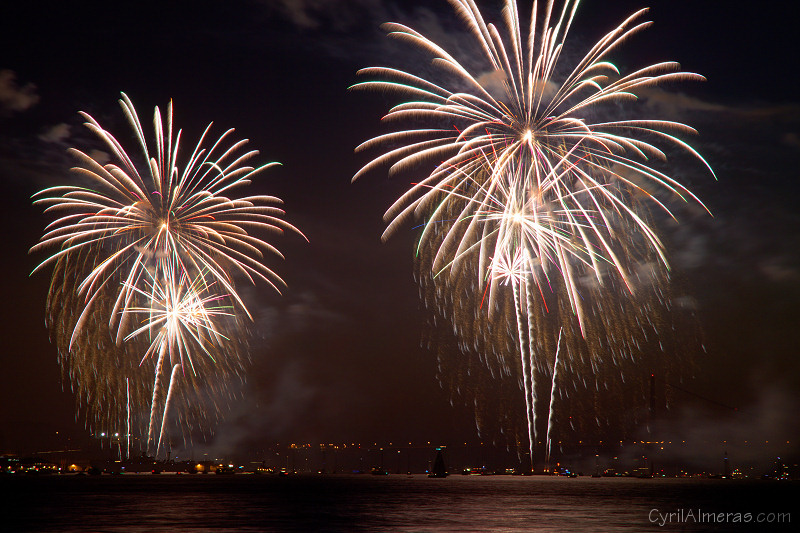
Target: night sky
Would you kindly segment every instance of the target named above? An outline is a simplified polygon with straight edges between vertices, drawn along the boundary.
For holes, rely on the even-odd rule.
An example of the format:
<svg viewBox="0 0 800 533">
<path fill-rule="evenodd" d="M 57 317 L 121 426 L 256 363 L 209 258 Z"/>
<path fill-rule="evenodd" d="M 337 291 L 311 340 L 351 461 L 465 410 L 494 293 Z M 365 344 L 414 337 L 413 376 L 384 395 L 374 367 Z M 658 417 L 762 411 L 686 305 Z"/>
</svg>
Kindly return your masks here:
<svg viewBox="0 0 800 533">
<path fill-rule="evenodd" d="M 256 319 L 252 369 L 229 418 L 211 444 L 221 450 L 256 447 L 268 442 L 457 441 L 478 438 L 470 409 L 452 404 L 436 378 L 435 359 L 419 342 L 425 319 L 413 275 L 413 244 L 417 231 L 408 226 L 386 244 L 380 242 L 383 212 L 408 186 L 412 176 L 388 179 L 385 170 L 374 171 L 352 185 L 349 180 L 370 157 L 352 152 L 356 145 L 384 131 L 378 119 L 397 99 L 389 95 L 347 91 L 360 67 L 382 65 L 413 67 L 414 55 L 380 31 L 381 22 L 395 20 L 460 48 L 464 31 L 445 0 L 235 0 L 228 2 L 4 2 L 0 10 L 0 178 L 3 230 L 0 402 L 0 452 L 53 449 L 85 433 L 43 322 L 49 272 L 28 275 L 45 256 L 27 254 L 49 220 L 29 200 L 34 191 L 70 180 L 68 146 L 102 150 L 76 112 L 85 110 L 134 150 L 118 100 L 121 90 L 130 96 L 146 124 L 154 108 L 174 100 L 176 123 L 191 142 L 211 120 L 218 135 L 231 126 L 261 152 L 260 161 L 280 161 L 283 166 L 264 172 L 251 189 L 283 198 L 288 219 L 308 236 L 310 243 L 290 234 L 275 241 L 287 260 L 270 262 L 290 286 L 281 297 L 263 286 L 243 290 Z M 680 224 L 660 227 L 677 279 L 703 330 L 706 353 L 698 353 L 695 375 L 673 399 L 669 424 L 672 433 L 733 440 L 746 438 L 797 442 L 796 411 L 800 404 L 800 212 L 798 208 L 800 144 L 796 29 L 778 2 L 755 9 L 751 2 L 650 1 L 652 26 L 616 51 L 612 59 L 625 72 L 662 59 L 679 61 L 685 70 L 704 74 L 706 82 L 681 84 L 645 95 L 640 103 L 657 117 L 688 122 L 700 132 L 691 142 L 716 170 L 717 181 L 699 165 L 677 158 L 673 175 L 702 198 L 714 216 L 690 209 L 681 212 Z M 576 56 L 645 2 L 587 0 L 579 8 L 569 42 Z M 496 0 L 484 0 L 486 19 L 498 21 Z"/>
</svg>

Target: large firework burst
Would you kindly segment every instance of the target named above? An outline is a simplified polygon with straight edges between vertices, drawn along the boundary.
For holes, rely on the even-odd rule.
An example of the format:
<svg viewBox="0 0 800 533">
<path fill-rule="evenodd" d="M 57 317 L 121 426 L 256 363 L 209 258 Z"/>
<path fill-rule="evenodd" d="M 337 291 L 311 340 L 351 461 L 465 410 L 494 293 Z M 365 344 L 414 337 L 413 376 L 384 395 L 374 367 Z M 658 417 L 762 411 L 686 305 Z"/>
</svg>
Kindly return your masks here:
<svg viewBox="0 0 800 533">
<path fill-rule="evenodd" d="M 579 1 L 565 0 L 559 12 L 552 0 L 541 6 L 534 1 L 530 25 L 524 35 L 515 0 L 505 1 L 503 31 L 485 21 L 474 0 L 448 0 L 467 27 L 485 62 L 483 68 L 473 71 L 432 40 L 400 23 L 385 24 L 390 36 L 410 44 L 430 55 L 440 81 L 433 81 L 402 70 L 380 67 L 363 69 L 359 74 L 371 78 L 353 87 L 401 93 L 411 98 L 392 108 L 384 118 L 388 122 L 411 122 L 413 127 L 378 136 L 356 148 L 361 151 L 387 145 L 388 149 L 362 168 L 353 179 L 379 166 L 390 164 L 390 173 L 419 169 L 424 163 L 433 167 L 386 211 L 386 239 L 410 216 L 426 219 L 419 246 L 435 276 L 447 276 L 451 289 L 463 288 L 462 275 L 475 276 L 474 294 L 487 294 L 489 316 L 505 307 L 497 302 L 499 284 L 511 285 L 519 360 L 517 370 L 526 398 L 531 456 L 537 432 L 537 372 L 555 352 L 553 315 L 557 331 L 575 321 L 576 333 L 589 347 L 607 342 L 621 346 L 638 345 L 639 334 L 627 328 L 621 339 L 617 323 L 628 323 L 624 311 L 650 298 L 642 291 L 660 292 L 668 265 L 665 250 L 649 220 L 652 206 L 671 214 L 665 196 L 700 202 L 689 190 L 657 167 L 655 161 L 664 161 L 668 150 L 686 151 L 711 170 L 700 154 L 675 134 L 696 133 L 690 126 L 672 121 L 633 117 L 605 119 L 620 114 L 613 106 L 637 98 L 636 93 L 664 82 L 703 79 L 699 74 L 681 72 L 678 63 L 662 62 L 623 75 L 607 58 L 622 42 L 651 24 L 641 20 L 646 10 L 637 11 L 606 35 L 567 70 L 559 62 Z M 657 269 L 654 261 L 663 268 L 643 284 L 639 272 L 644 265 Z M 590 349 L 587 361 L 609 356 Z M 462 295 L 457 292 L 448 305 L 452 308 Z M 621 303 L 608 306 L 611 296 Z"/>
</svg>

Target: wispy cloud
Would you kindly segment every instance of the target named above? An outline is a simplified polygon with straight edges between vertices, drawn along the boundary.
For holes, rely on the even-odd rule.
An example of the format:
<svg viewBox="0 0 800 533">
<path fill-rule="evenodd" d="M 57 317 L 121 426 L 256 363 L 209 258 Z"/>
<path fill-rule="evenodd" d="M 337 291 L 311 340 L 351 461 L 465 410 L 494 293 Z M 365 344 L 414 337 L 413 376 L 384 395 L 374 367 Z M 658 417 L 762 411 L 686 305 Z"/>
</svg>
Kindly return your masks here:
<svg viewBox="0 0 800 533">
<path fill-rule="evenodd" d="M 25 111 L 37 104 L 40 98 L 36 91 L 36 85 L 30 83 L 20 86 L 17 81 L 17 76 L 15 72 L 11 70 L 5 69 L 0 71 L 0 114 Z"/>
<path fill-rule="evenodd" d="M 719 112 L 730 111 L 730 109 L 723 105 L 705 101 L 681 92 L 671 92 L 658 88 L 651 88 L 640 91 L 640 96 L 644 98 L 648 107 L 657 112 L 661 112 L 670 115 L 677 115 L 694 111 L 702 111 Z"/>
<path fill-rule="evenodd" d="M 70 137 L 70 126 L 65 123 L 61 123 L 50 127 L 38 135 L 38 139 L 47 143 L 62 143 Z"/>
<path fill-rule="evenodd" d="M 735 466 L 752 466 L 766 470 L 776 458 L 789 452 L 794 448 L 789 444 L 797 439 L 797 428 L 792 422 L 797 406 L 797 400 L 792 394 L 773 384 L 770 388 L 761 389 L 759 395 L 752 404 L 725 414 L 699 407 L 682 409 L 674 418 L 656 423 L 655 435 L 663 435 L 665 440 L 684 441 L 685 445 L 668 448 L 656 456 L 662 461 L 674 460 L 679 464 L 693 464 L 699 468 L 722 469 L 722 455 L 729 454 Z M 754 441 L 754 436 L 758 436 L 759 442 Z"/>
<path fill-rule="evenodd" d="M 800 119 L 800 104 L 795 103 L 775 104 L 744 103 L 733 105 L 707 101 L 681 92 L 672 92 L 659 88 L 644 89 L 638 93 L 650 110 L 656 113 L 664 114 L 670 117 L 678 117 L 697 112 L 719 113 L 732 115 L 739 119 L 754 121 L 761 121 L 765 120 L 787 122 L 795 122 Z"/>
<path fill-rule="evenodd" d="M 800 149 L 800 135 L 794 132 L 788 132 L 782 136 L 781 140 L 782 144 L 796 149 Z"/>
<path fill-rule="evenodd" d="M 441 24 L 442 20 L 456 20 L 446 3 L 442 2 L 442 11 L 448 15 L 441 17 L 426 6 L 420 5 L 413 6 L 390 0 L 260 0 L 268 16 L 276 16 L 290 23 L 289 29 L 314 37 L 303 41 L 303 45 L 335 58 L 357 63 L 371 63 L 381 57 L 380 63 L 394 65 L 407 59 L 410 48 L 406 45 L 397 46 L 381 29 L 382 23 L 397 22 L 411 27 L 437 42 L 453 43 L 453 32 L 444 30 Z"/>
<path fill-rule="evenodd" d="M 316 29 L 324 26 L 337 31 L 344 31 L 364 23 L 365 19 L 369 20 L 388 15 L 387 3 L 379 0 L 280 0 L 276 3 L 267 1 L 267 8 L 272 7 L 280 12 L 294 24 L 302 29 Z"/>
</svg>

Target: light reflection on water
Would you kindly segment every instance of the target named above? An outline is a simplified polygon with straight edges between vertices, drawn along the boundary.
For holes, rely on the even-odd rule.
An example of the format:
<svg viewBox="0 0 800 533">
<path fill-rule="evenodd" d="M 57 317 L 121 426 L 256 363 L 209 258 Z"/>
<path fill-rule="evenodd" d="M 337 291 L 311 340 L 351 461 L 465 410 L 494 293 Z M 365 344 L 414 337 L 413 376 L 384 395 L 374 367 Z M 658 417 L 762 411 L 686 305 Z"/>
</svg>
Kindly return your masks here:
<svg viewBox="0 0 800 533">
<path fill-rule="evenodd" d="M 800 484 L 762 481 L 657 479 L 519 477 L 503 476 L 451 476 L 446 479 L 431 479 L 421 476 L 264 476 L 164 475 L 0 477 L 3 500 L 1 531 L 216 531 L 290 531 L 509 532 L 622 532 L 652 530 L 679 531 L 790 531 L 792 524 L 699 523 L 695 521 L 674 521 L 661 527 L 650 520 L 662 514 L 693 510 L 731 513 L 794 512 Z"/>
</svg>

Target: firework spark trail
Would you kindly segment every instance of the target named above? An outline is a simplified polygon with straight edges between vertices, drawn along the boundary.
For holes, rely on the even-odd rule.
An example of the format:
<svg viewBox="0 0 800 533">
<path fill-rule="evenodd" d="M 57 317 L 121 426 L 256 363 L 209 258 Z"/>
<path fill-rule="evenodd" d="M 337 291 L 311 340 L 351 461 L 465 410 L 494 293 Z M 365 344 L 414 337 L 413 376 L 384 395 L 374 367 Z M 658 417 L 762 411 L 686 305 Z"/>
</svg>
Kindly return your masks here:
<svg viewBox="0 0 800 533">
<path fill-rule="evenodd" d="M 126 377 L 126 439 L 127 443 L 126 448 L 126 458 L 130 460 L 131 429 L 130 400 L 130 387 L 129 378 Z"/>
<path fill-rule="evenodd" d="M 528 277 L 524 280 L 525 296 L 524 304 L 525 306 L 525 316 L 527 320 L 528 328 L 528 348 L 527 352 L 529 360 L 528 368 L 530 375 L 529 380 L 531 384 L 530 393 L 531 397 L 532 419 L 534 423 L 533 442 L 534 449 L 538 441 L 538 426 L 536 425 L 539 401 L 538 396 L 538 388 L 537 371 L 541 363 L 539 355 L 535 345 L 536 336 L 540 333 L 537 330 L 534 311 L 535 307 L 531 284 Z M 530 469 L 534 469 L 536 456 L 532 455 Z"/>
<path fill-rule="evenodd" d="M 526 406 L 526 415 L 528 426 L 528 437 L 531 466 L 533 466 L 534 456 L 534 444 L 537 440 L 536 431 L 536 411 L 532 403 L 531 392 L 536 383 L 530 380 L 534 373 L 526 367 L 531 365 L 526 353 L 526 336 L 523 329 L 523 321 L 520 302 L 520 288 L 517 283 L 512 283 L 518 332 L 521 366 Z"/>
<path fill-rule="evenodd" d="M 410 217 L 425 218 L 419 246 L 430 250 L 435 278 L 448 270 L 454 287 L 466 264 L 476 255 L 489 315 L 499 308 L 498 286 L 511 275 L 523 278 L 513 284 L 523 385 L 529 410 L 529 439 L 536 435 L 535 411 L 536 377 L 542 333 L 546 321 L 532 305 L 533 285 L 542 297 L 541 307 L 547 308 L 546 294 L 561 290 L 585 340 L 604 294 L 623 289 L 631 301 L 641 297 L 635 289 L 642 284 L 636 269 L 654 256 L 664 269 L 669 269 L 664 247 L 648 220 L 652 207 L 675 217 L 666 203 L 670 196 L 706 207 L 685 187 L 655 166 L 666 159 L 666 149 L 677 149 L 694 157 L 714 175 L 709 165 L 696 150 L 675 135 L 697 133 L 688 124 L 648 118 L 598 119 L 607 111 L 619 115 L 619 104 L 636 99 L 636 93 L 666 82 L 703 79 L 701 75 L 680 71 L 677 62 L 662 62 L 622 75 L 607 57 L 627 39 L 651 25 L 641 19 L 647 10 L 635 12 L 593 46 L 571 69 L 557 68 L 579 2 L 564 0 L 560 14 L 549 1 L 541 13 L 535 1 L 528 36 L 524 39 L 515 0 L 506 0 L 504 11 L 505 33 L 485 21 L 473 0 L 449 0 L 480 49 L 487 66 L 476 75 L 436 43 L 403 24 L 385 24 L 390 36 L 416 47 L 431 57 L 442 81 L 436 82 L 390 67 L 371 67 L 358 72 L 369 80 L 355 84 L 352 89 L 371 89 L 409 96 L 383 116 L 387 123 L 414 122 L 412 129 L 399 129 L 363 142 L 356 151 L 388 147 L 356 173 L 352 180 L 386 164 L 390 174 L 416 169 L 427 163 L 432 167 L 386 211 L 386 240 Z M 502 81 L 502 89 L 482 82 L 486 73 Z M 614 341 L 623 345 L 640 345 L 635 335 Z M 601 331 L 610 331 L 613 327 L 604 316 Z M 527 264 L 508 268 L 520 256 Z M 530 285 L 522 299 L 517 288 Z M 588 356 L 594 368 L 598 353 Z"/>
<path fill-rule="evenodd" d="M 155 437 L 154 431 L 157 421 L 156 423 L 155 417 L 157 413 L 157 401 L 159 396 L 161 379 L 160 379 L 163 366 L 164 357 L 167 347 L 168 346 L 162 344 L 155 367 L 155 372 L 153 390 L 150 410 L 148 430 L 147 431 L 148 438 L 146 446 L 146 449 L 149 453 Z"/>
<path fill-rule="evenodd" d="M 550 469 L 550 463 L 552 440 L 552 431 L 554 419 L 554 397 L 556 389 L 556 383 L 559 365 L 559 355 L 561 343 L 561 336 L 564 328 L 560 328 L 557 342 L 557 346 L 554 360 L 550 393 L 549 410 L 548 423 L 546 437 L 546 450 L 545 467 L 548 472 Z"/>
<path fill-rule="evenodd" d="M 175 364 L 172 369 L 168 391 L 163 413 L 160 433 L 158 443 L 156 450 L 156 457 L 159 456 L 162 448 L 162 444 L 166 433 L 166 426 L 168 421 L 170 408 L 175 382 L 179 375 L 182 365 L 180 364 Z"/>
</svg>

